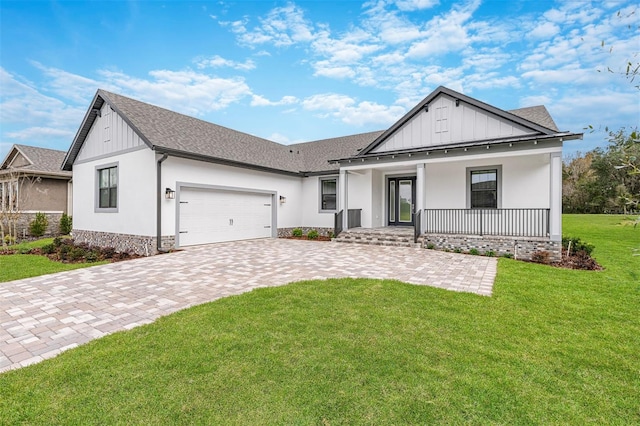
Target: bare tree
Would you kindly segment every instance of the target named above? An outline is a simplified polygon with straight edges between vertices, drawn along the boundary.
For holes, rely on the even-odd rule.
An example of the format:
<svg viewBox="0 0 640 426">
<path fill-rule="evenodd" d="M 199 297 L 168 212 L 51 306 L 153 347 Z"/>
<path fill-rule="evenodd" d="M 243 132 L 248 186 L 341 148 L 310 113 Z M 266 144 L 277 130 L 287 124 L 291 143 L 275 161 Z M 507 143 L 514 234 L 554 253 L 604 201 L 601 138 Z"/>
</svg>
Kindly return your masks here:
<svg viewBox="0 0 640 426">
<path fill-rule="evenodd" d="M 28 199 L 32 193 L 31 189 L 39 178 L 33 178 L 16 169 L 6 169 L 0 176 L 0 243 L 5 250 L 8 244 L 13 244 L 18 238 L 18 225 L 25 212 L 20 208 L 28 203 Z"/>
</svg>

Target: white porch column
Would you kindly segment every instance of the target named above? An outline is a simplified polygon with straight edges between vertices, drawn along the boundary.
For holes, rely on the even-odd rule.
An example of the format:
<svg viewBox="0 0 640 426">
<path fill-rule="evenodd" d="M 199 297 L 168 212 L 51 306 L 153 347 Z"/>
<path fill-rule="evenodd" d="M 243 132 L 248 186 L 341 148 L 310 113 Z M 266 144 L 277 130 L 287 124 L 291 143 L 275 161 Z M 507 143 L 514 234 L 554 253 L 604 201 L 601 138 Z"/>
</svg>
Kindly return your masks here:
<svg viewBox="0 0 640 426">
<path fill-rule="evenodd" d="M 339 177 L 339 202 L 338 211 L 343 210 L 343 231 L 348 229 L 348 181 L 348 175 L 346 171 L 341 169 Z"/>
<path fill-rule="evenodd" d="M 550 238 L 553 241 L 561 241 L 562 237 L 562 165 L 561 152 L 560 152 L 550 154 L 550 216 L 549 220 Z"/>
<path fill-rule="evenodd" d="M 424 194 L 425 190 L 425 164 L 417 164 L 416 181 L 416 190 L 415 211 L 422 211 L 425 207 L 425 198 Z M 424 228 L 424 215 L 420 215 L 420 229 L 423 230 Z"/>
</svg>

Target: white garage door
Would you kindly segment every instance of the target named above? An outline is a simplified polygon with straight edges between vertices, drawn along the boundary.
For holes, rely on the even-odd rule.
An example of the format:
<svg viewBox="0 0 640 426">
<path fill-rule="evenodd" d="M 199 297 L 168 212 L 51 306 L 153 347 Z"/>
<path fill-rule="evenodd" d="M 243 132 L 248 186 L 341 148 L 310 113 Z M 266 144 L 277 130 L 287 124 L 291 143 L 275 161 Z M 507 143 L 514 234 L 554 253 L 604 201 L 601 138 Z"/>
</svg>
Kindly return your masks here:
<svg viewBox="0 0 640 426">
<path fill-rule="evenodd" d="M 198 188 L 182 188 L 180 193 L 179 232 L 179 245 L 184 246 L 228 241 L 272 237 L 272 198 L 271 194 L 204 189 Z"/>
</svg>

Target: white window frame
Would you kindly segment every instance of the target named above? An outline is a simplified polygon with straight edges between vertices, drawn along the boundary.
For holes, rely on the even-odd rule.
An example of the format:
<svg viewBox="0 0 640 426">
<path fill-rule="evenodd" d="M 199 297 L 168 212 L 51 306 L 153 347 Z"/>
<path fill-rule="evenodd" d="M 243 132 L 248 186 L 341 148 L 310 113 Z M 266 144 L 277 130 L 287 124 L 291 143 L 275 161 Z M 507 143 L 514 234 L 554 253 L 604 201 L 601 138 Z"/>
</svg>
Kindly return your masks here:
<svg viewBox="0 0 640 426">
<path fill-rule="evenodd" d="M 323 176 L 318 179 L 318 209 L 319 213 L 334 213 L 338 211 L 338 205 L 339 179 L 339 175 L 334 175 L 330 176 Z M 336 195 L 335 208 L 333 209 L 327 209 L 323 208 L 323 183 L 327 181 L 335 181 L 336 188 L 336 192 L 335 197 Z"/>
<path fill-rule="evenodd" d="M 120 180 L 120 175 L 119 162 L 112 163 L 100 165 L 95 167 L 95 213 L 117 213 L 120 203 L 120 189 L 121 185 Z M 110 169 L 115 167 L 116 171 L 116 178 L 117 182 L 115 187 L 117 192 L 116 199 L 116 207 L 100 207 L 100 172 L 106 169 Z"/>
</svg>

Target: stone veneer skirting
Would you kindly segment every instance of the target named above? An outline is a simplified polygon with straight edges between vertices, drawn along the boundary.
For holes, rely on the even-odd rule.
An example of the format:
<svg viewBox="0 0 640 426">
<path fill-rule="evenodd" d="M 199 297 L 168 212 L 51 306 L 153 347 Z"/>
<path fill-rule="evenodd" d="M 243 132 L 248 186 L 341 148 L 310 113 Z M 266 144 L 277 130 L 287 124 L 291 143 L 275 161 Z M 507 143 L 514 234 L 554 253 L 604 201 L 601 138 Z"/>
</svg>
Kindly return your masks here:
<svg viewBox="0 0 640 426">
<path fill-rule="evenodd" d="M 292 231 L 295 229 L 301 229 L 304 235 L 308 234 L 308 232 L 312 230 L 316 230 L 321 236 L 327 236 L 334 232 L 334 228 L 320 227 L 304 227 L 300 227 L 286 228 L 278 228 L 277 232 L 278 238 L 288 237 L 292 236 Z"/>
<path fill-rule="evenodd" d="M 30 237 L 29 226 L 36 216 L 36 212 L 23 212 L 18 216 L 16 223 L 16 232 L 18 238 Z M 48 225 L 44 235 L 49 237 L 60 235 L 60 220 L 62 216 L 62 212 L 44 212 L 45 215 L 48 221 Z"/>
<path fill-rule="evenodd" d="M 432 245 L 434 249 L 451 251 L 460 250 L 466 253 L 472 249 L 477 249 L 481 255 L 488 251 L 493 251 L 496 256 L 511 255 L 516 259 L 525 260 L 530 260 L 533 253 L 539 251 L 549 252 L 549 261 L 561 261 L 562 245 L 560 241 L 551 241 L 545 238 L 521 237 L 484 236 L 468 235 L 430 234 L 425 234 L 420 237 L 423 248 L 427 248 Z"/>
<path fill-rule="evenodd" d="M 147 256 L 157 254 L 157 238 L 153 237 L 127 234 L 112 233 L 74 229 L 72 233 L 75 242 L 88 244 L 92 246 L 105 247 L 112 247 L 118 252 L 127 252 L 139 255 Z M 175 247 L 175 236 L 162 236 L 161 239 L 162 248 L 167 249 L 171 249 Z"/>
</svg>

